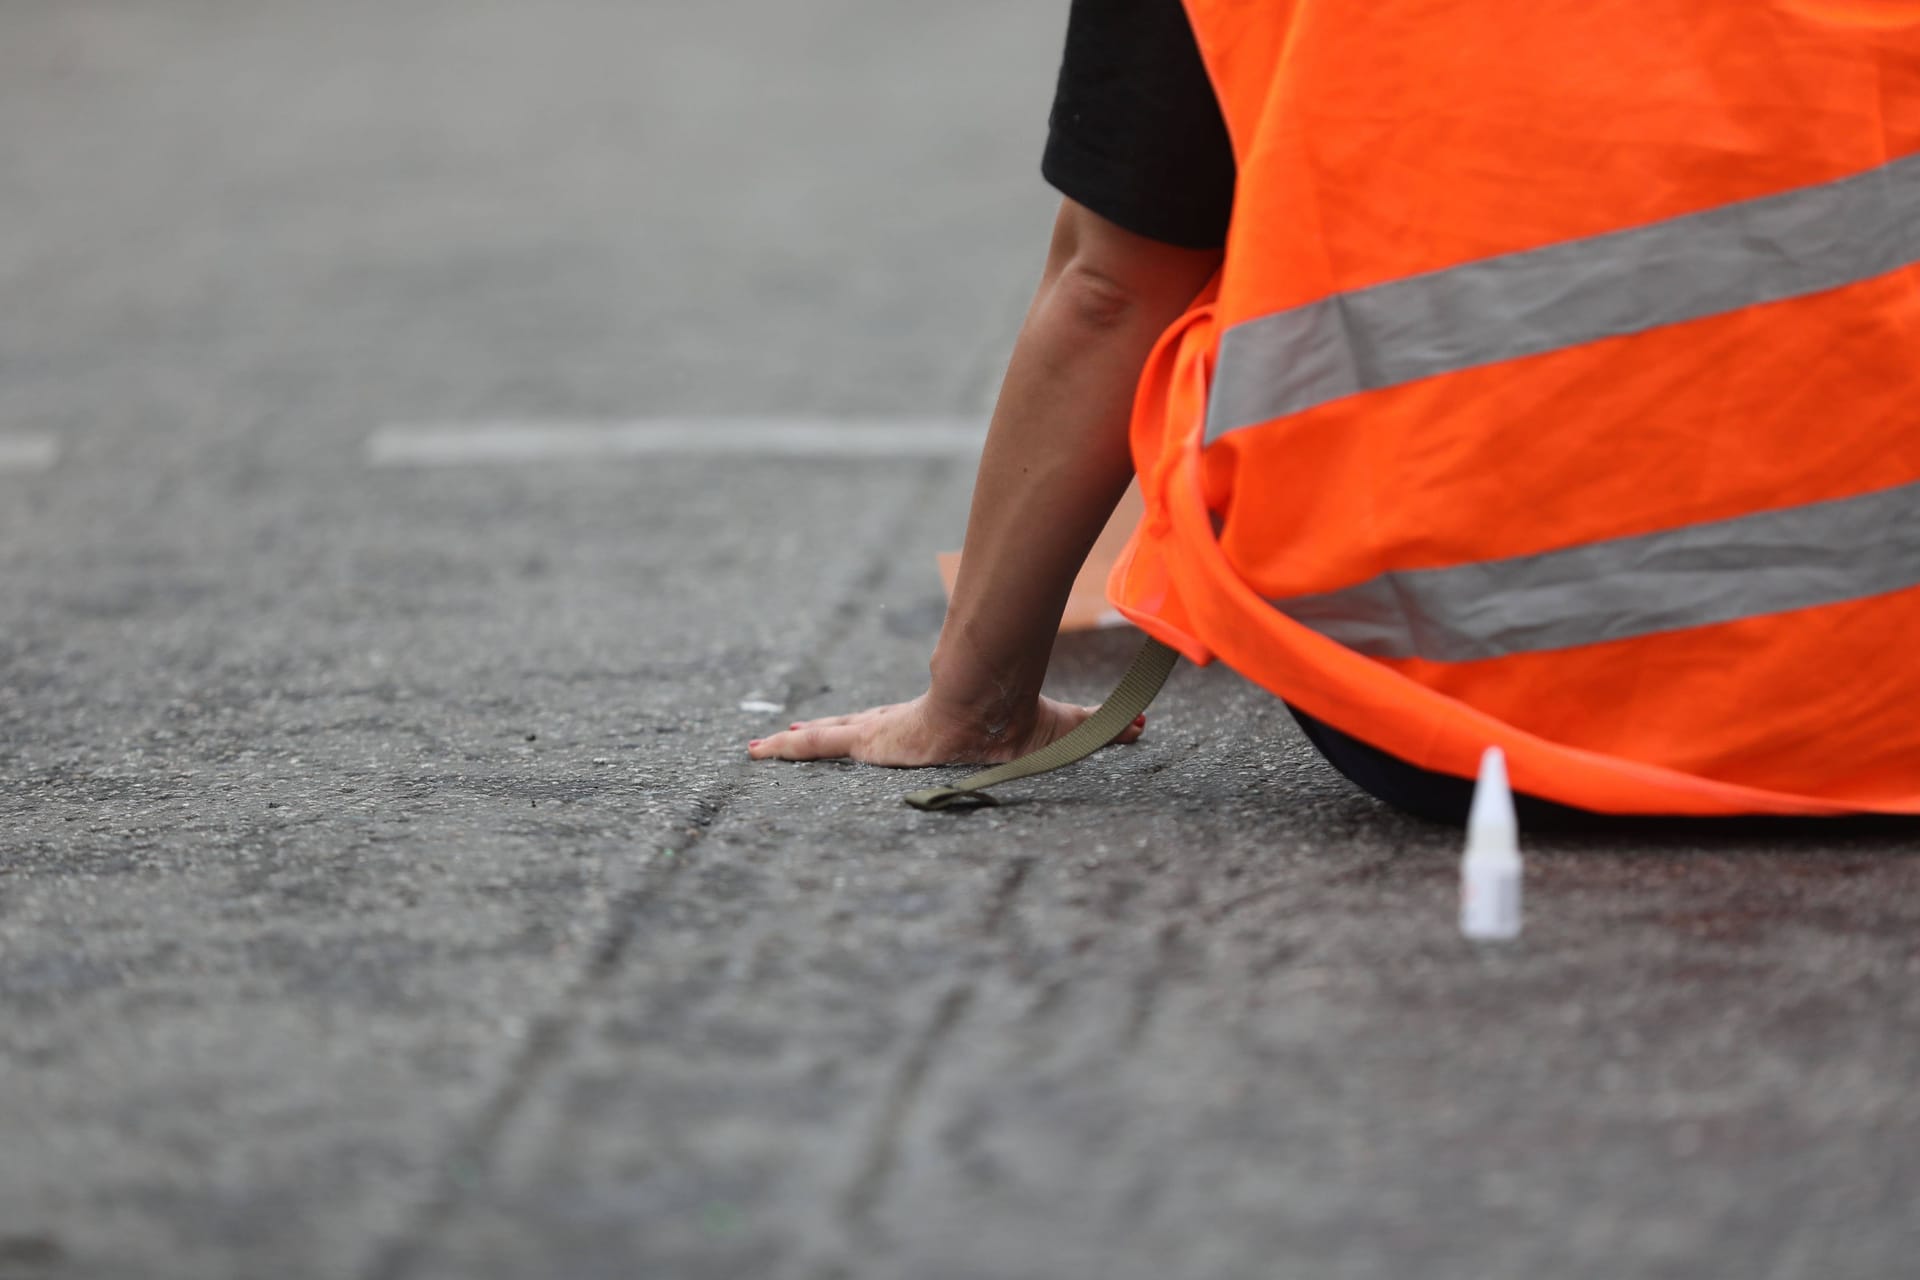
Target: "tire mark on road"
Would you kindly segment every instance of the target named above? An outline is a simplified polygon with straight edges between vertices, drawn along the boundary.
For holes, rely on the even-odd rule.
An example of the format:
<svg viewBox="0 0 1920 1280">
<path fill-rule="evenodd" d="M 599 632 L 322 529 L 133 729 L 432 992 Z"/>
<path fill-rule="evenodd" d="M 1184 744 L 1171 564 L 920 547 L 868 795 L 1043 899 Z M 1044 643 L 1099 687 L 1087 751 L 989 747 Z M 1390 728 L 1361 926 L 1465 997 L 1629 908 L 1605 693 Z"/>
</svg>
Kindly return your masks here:
<svg viewBox="0 0 1920 1280">
<path fill-rule="evenodd" d="M 1019 856 L 1012 859 L 990 899 L 981 926 L 982 934 L 989 937 L 998 934 L 1037 861 L 1033 856 Z"/>
<path fill-rule="evenodd" d="M 1182 943 L 1182 924 L 1177 920 L 1165 925 L 1157 932 L 1152 960 L 1134 985 L 1128 1017 L 1120 1039 L 1122 1049 L 1129 1051 L 1136 1049 L 1143 1040 L 1156 1011 L 1161 991 L 1169 977 Z"/>
<path fill-rule="evenodd" d="M 910 1045 L 891 1082 L 877 1122 L 867 1142 L 861 1164 L 841 1199 L 841 1219 L 858 1235 L 869 1235 L 874 1231 L 873 1212 L 896 1165 L 901 1139 L 935 1057 L 966 1013 L 976 994 L 971 983 L 949 989 L 937 1005 L 934 1015 Z"/>
<path fill-rule="evenodd" d="M 871 1237 L 876 1229 L 874 1214 L 897 1162 L 900 1146 L 935 1058 L 971 1006 L 977 989 L 968 982 L 949 989 L 938 1003 L 933 1017 L 909 1045 L 888 1087 L 877 1121 L 868 1138 L 859 1166 L 840 1199 L 841 1220 L 856 1237 Z M 989 895 L 980 928 L 983 938 L 999 937 L 1038 860 L 1029 854 L 1011 858 Z"/>
<path fill-rule="evenodd" d="M 365 1270 L 366 1280 L 398 1280 L 412 1273 L 465 1199 L 487 1177 L 500 1138 L 552 1064 L 560 1060 L 587 1000 L 618 968 L 634 932 L 632 925 L 648 902 L 666 890 L 691 861 L 687 856 L 704 838 L 714 816 L 722 811 L 735 786 L 695 801 L 681 827 L 686 835 L 670 858 L 655 860 L 641 883 L 616 896 L 608 912 L 608 924 L 589 950 L 587 960 L 553 1011 L 537 1018 L 494 1094 L 482 1106 L 472 1127 L 454 1142 L 451 1152 L 443 1158 L 439 1177 L 410 1222 Z"/>
<path fill-rule="evenodd" d="M 415 1272 L 472 1191 L 487 1179 L 503 1134 L 550 1069 L 560 1061 L 590 999 L 617 974 L 647 903 L 667 890 L 693 860 L 690 856 L 746 789 L 756 762 L 740 759 L 690 801 L 677 828 L 685 833 L 670 857 L 649 864 L 636 883 L 614 894 L 588 958 L 552 1010 L 534 1020 L 532 1032 L 511 1060 L 502 1082 L 479 1108 L 473 1125 L 452 1143 L 433 1184 L 393 1237 L 373 1250 L 363 1280 L 403 1280 Z M 871 549 L 838 592 L 815 639 L 790 660 L 776 686 L 795 682 L 797 674 L 835 650 L 868 615 L 861 602 L 879 588 L 910 528 L 950 478 L 945 463 L 929 463 L 918 485 L 904 487 L 897 501 L 873 522 L 863 543 Z M 879 1188 L 891 1167 L 893 1146 L 936 1048 L 972 998 L 970 986 L 951 990 L 897 1078 L 862 1174 Z"/>
</svg>

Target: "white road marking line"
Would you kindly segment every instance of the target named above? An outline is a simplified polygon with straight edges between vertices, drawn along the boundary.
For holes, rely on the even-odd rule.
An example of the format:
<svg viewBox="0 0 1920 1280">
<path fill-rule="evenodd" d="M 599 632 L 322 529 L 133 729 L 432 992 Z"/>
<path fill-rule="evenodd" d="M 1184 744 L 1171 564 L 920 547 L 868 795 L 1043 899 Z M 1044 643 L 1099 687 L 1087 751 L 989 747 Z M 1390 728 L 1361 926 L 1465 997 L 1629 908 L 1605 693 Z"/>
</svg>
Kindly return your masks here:
<svg viewBox="0 0 1920 1280">
<path fill-rule="evenodd" d="M 52 468 L 58 460 L 61 452 L 59 440 L 54 436 L 0 433 L 0 471 L 44 471 Z"/>
<path fill-rule="evenodd" d="M 690 457 L 874 459 L 973 458 L 985 439 L 985 423 L 961 418 L 852 420 L 812 418 L 716 419 L 674 418 L 602 423 L 529 421 L 391 425 L 374 432 L 365 443 L 366 461 L 376 467 L 489 465 L 670 456 Z"/>
</svg>

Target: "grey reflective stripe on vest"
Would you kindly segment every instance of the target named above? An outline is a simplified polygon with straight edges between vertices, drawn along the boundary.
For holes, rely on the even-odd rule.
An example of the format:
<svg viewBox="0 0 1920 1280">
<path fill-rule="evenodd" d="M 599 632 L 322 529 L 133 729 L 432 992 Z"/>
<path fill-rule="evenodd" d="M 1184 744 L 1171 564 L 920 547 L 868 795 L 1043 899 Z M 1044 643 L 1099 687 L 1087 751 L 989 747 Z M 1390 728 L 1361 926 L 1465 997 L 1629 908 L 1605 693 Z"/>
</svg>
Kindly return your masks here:
<svg viewBox="0 0 1920 1280">
<path fill-rule="evenodd" d="M 1878 492 L 1533 555 L 1437 569 L 1393 572 L 1335 592 L 1273 600 L 1286 615 L 1356 651 L 1373 657 L 1462 662 L 1606 642 L 1864 598 L 1920 585 L 1920 482 Z M 1914 644 L 1915 638 L 1888 637 L 1888 643 Z"/>
<path fill-rule="evenodd" d="M 1343 294 L 1239 324 L 1222 335 L 1209 403 L 1206 440 L 1359 393 L 1854 284 L 1920 262 L 1920 154 L 1845 179 L 1604 235 L 1480 261 Z"/>
</svg>

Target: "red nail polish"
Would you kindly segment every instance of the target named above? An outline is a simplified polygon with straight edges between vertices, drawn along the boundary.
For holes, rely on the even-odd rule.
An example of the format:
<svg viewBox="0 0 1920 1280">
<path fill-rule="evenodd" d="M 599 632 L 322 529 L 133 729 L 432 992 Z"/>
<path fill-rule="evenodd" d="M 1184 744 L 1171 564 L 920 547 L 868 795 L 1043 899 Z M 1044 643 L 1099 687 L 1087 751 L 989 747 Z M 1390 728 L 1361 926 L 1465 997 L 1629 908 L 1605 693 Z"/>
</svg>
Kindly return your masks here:
<svg viewBox="0 0 1920 1280">
<path fill-rule="evenodd" d="M 757 739 L 749 741 L 749 748 L 755 748 L 760 746 L 764 740 L 760 739 Z"/>
</svg>

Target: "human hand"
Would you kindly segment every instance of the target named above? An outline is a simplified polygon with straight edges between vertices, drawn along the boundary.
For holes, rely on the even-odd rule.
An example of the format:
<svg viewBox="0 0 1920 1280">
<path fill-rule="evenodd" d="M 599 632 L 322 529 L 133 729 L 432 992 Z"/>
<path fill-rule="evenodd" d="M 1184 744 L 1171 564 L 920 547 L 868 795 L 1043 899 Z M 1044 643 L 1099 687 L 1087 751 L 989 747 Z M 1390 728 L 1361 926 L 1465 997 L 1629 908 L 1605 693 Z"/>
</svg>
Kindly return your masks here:
<svg viewBox="0 0 1920 1280">
<path fill-rule="evenodd" d="M 888 767 L 913 767 L 948 764 L 999 763 L 1015 759 L 1056 741 L 1090 717 L 1097 708 L 1038 698 L 1032 716 L 1025 723 L 994 730 L 941 711 L 924 695 L 912 701 L 873 708 L 862 712 L 793 723 L 788 730 L 749 743 L 749 755 L 756 760 L 780 759 L 798 761 L 844 758 Z M 1135 742 L 1144 731 L 1144 714 L 1114 739 L 1121 744 Z"/>
</svg>

